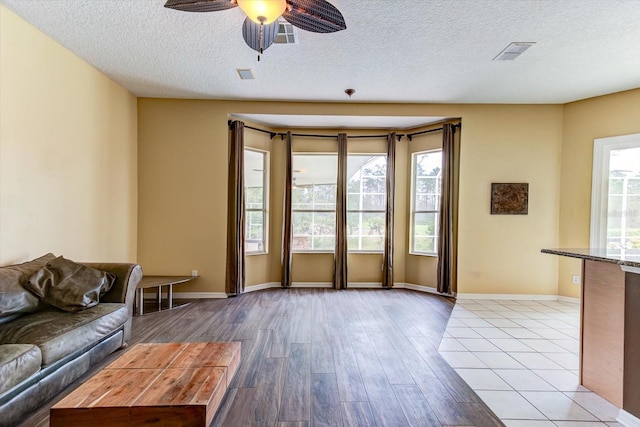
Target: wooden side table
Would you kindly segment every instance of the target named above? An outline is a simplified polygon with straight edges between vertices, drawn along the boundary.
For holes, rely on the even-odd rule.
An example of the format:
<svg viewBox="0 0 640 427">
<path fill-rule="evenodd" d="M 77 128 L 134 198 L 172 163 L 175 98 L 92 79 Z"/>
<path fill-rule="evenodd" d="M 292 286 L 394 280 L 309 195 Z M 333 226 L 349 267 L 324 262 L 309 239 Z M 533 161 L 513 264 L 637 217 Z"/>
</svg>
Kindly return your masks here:
<svg viewBox="0 0 640 427">
<path fill-rule="evenodd" d="M 162 287 L 166 285 L 167 291 L 167 309 L 173 309 L 173 285 L 188 282 L 200 276 L 161 276 L 145 275 L 138 284 L 136 290 L 136 315 L 144 315 L 144 289 L 156 287 L 157 289 L 157 295 L 158 311 L 162 311 Z"/>
</svg>

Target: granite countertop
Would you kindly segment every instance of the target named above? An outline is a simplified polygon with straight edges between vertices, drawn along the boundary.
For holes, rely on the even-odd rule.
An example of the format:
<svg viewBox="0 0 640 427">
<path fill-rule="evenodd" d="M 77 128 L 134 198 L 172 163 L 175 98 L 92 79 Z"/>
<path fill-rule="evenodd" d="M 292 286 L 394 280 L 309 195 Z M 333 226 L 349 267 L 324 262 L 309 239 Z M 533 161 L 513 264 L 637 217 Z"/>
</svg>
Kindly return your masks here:
<svg viewBox="0 0 640 427">
<path fill-rule="evenodd" d="M 640 268 L 640 254 L 615 255 L 607 254 L 606 249 L 598 248 L 573 248 L 571 249 L 542 249 L 541 252 L 544 253 L 570 257 L 604 262 L 633 267 Z"/>
</svg>

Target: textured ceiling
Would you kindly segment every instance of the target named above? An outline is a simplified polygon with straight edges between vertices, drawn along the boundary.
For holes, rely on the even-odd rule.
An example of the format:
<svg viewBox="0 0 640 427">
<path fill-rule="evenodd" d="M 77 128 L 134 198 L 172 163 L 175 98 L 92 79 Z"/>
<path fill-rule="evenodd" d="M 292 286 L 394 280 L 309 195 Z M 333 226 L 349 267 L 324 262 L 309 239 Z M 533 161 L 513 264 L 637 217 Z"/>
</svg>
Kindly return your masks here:
<svg viewBox="0 0 640 427">
<path fill-rule="evenodd" d="M 164 0 L 0 0 L 3 4 L 140 97 L 155 97 L 366 102 L 521 103 L 560 103 L 640 87 L 640 0 L 330 0 L 344 15 L 348 29 L 334 34 L 320 34 L 298 31 L 299 43 L 291 45 L 272 45 L 258 63 L 256 52 L 245 46 L 241 31 L 244 14 L 238 9 L 206 13 L 187 13 L 163 8 Z M 537 42 L 516 61 L 492 61 L 510 42 Z M 236 72 L 236 68 L 252 68 L 256 80 L 241 81 Z M 350 100 L 344 93 L 345 88 L 356 88 L 356 93 Z"/>
</svg>

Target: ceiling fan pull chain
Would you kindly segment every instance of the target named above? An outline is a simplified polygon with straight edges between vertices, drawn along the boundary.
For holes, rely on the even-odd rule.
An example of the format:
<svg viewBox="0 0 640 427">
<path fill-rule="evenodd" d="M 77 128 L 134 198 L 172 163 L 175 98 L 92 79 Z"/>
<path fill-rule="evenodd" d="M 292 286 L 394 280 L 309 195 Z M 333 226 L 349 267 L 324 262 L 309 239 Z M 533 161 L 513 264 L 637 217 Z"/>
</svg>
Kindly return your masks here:
<svg viewBox="0 0 640 427">
<path fill-rule="evenodd" d="M 259 26 L 259 48 L 258 63 L 260 60 L 260 58 L 263 53 L 263 28 L 264 26 L 262 20 Z"/>
</svg>

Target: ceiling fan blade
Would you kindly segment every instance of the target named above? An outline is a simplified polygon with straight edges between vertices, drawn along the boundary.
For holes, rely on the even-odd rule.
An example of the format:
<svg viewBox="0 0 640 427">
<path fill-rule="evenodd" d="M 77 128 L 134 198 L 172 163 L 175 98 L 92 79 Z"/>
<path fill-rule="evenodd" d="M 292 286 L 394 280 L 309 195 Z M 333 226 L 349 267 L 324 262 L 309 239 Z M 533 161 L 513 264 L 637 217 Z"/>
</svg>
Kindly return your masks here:
<svg viewBox="0 0 640 427">
<path fill-rule="evenodd" d="M 293 25 L 304 30 L 319 33 L 330 33 L 346 29 L 346 24 L 343 16 L 337 8 L 325 0 L 287 0 L 288 6 L 282 16 L 286 20 Z"/>
<path fill-rule="evenodd" d="M 237 3 L 233 0 L 168 0 L 165 5 L 165 7 L 177 10 L 191 12 L 210 12 L 224 10 L 236 7 Z"/>
<path fill-rule="evenodd" d="M 265 50 L 274 43 L 276 37 L 278 32 L 278 22 L 275 21 L 270 24 L 262 26 L 262 43 L 260 43 L 260 26 L 247 17 L 244 22 L 243 27 L 243 37 L 247 45 L 261 54 L 261 49 Z"/>
</svg>

